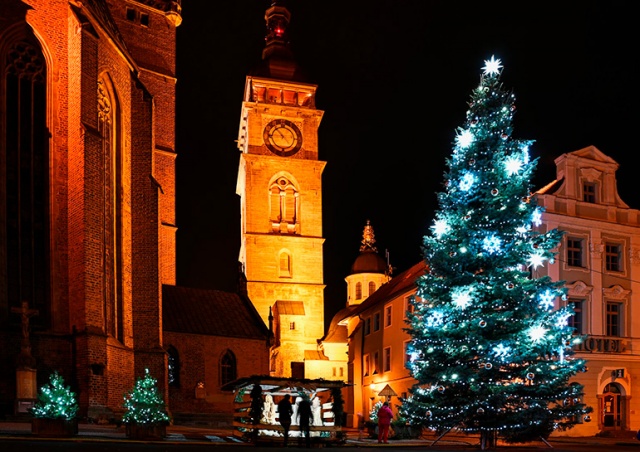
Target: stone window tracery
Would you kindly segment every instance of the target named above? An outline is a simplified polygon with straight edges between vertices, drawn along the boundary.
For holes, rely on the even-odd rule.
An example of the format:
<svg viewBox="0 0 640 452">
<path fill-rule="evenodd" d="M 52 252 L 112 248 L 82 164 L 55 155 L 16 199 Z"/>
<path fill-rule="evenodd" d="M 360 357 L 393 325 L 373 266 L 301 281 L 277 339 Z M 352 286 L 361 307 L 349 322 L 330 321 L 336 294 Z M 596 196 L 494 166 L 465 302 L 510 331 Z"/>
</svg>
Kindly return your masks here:
<svg viewBox="0 0 640 452">
<path fill-rule="evenodd" d="M 98 131 L 101 143 L 103 201 L 103 258 L 105 267 L 103 281 L 103 312 L 106 332 L 120 341 L 124 340 L 123 325 L 124 327 L 122 273 L 123 269 L 122 256 L 122 206 L 121 155 L 118 143 L 118 130 L 117 123 L 118 115 L 114 92 L 107 78 L 98 79 L 97 90 L 97 99 Z"/>
<path fill-rule="evenodd" d="M 44 57 L 37 43 L 26 38 L 8 46 L 3 58 L 4 66 L 0 68 L 1 91 L 0 96 L 1 108 L 5 112 L 0 143 L 0 154 L 5 154 L 0 160 L 0 207 L 4 218 L 0 219 L 0 254 L 6 256 L 0 263 L 0 286 L 6 287 L 6 299 L 0 300 L 0 304 L 19 307 L 22 301 L 28 301 L 30 307 L 38 310 L 39 314 L 33 319 L 32 328 L 37 329 L 47 328 L 50 318 L 50 248 L 49 212 L 50 178 L 49 132 L 47 126 L 47 71 Z"/>
<path fill-rule="evenodd" d="M 299 233 L 298 217 L 299 203 L 299 195 L 298 191 L 292 182 L 287 177 L 278 177 L 270 187 L 270 220 L 273 232 L 286 233 L 292 234 Z"/>
</svg>

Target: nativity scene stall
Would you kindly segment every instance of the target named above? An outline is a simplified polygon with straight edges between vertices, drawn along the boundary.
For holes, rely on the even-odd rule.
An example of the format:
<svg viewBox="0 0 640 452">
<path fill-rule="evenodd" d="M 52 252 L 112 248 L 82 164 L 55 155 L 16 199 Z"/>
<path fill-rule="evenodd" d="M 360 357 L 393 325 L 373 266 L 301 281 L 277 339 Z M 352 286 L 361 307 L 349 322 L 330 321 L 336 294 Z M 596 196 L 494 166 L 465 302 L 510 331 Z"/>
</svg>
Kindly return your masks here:
<svg viewBox="0 0 640 452">
<path fill-rule="evenodd" d="M 277 408 L 277 404 L 286 394 L 290 395 L 293 411 L 292 422 L 289 434 L 290 442 L 301 438 L 304 434 L 300 431 L 297 413 L 297 406 L 304 398 L 311 403 L 313 417 L 310 428 L 311 438 L 314 443 L 342 443 L 346 439 L 342 432 L 343 406 L 342 389 L 347 385 L 342 381 L 318 379 L 300 379 L 266 376 L 252 376 L 238 379 L 221 387 L 226 391 L 232 391 L 234 395 L 234 434 L 246 440 L 258 443 L 268 443 L 283 441 L 283 429 L 279 422 Z"/>
</svg>

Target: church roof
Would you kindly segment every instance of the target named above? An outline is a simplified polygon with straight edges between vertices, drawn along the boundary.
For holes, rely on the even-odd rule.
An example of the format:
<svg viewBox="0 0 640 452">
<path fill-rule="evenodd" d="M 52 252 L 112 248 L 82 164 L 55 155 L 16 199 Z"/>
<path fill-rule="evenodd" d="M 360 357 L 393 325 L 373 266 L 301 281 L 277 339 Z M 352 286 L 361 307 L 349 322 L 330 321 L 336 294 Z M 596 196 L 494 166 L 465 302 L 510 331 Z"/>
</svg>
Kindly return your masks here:
<svg viewBox="0 0 640 452">
<path fill-rule="evenodd" d="M 190 288 L 181 286 L 163 285 L 162 290 L 163 330 L 182 333 L 253 339 L 267 339 L 269 335 L 268 328 L 248 299 L 238 294 L 216 290 Z"/>
</svg>

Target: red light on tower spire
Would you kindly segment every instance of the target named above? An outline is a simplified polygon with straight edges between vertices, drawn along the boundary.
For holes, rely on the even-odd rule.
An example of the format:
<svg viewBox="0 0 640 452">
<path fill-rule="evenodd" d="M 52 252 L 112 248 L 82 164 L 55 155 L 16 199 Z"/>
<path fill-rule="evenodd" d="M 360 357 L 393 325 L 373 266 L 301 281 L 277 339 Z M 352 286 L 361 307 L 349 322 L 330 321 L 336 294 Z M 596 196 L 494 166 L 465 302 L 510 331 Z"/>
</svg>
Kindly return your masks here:
<svg viewBox="0 0 640 452">
<path fill-rule="evenodd" d="M 267 33 L 265 39 L 266 42 L 265 53 L 263 53 L 263 59 L 275 52 L 279 53 L 288 52 L 288 41 L 287 30 L 290 19 L 290 13 L 286 7 L 280 4 L 282 2 L 274 1 L 271 6 L 265 13 L 265 19 L 267 27 Z"/>
</svg>

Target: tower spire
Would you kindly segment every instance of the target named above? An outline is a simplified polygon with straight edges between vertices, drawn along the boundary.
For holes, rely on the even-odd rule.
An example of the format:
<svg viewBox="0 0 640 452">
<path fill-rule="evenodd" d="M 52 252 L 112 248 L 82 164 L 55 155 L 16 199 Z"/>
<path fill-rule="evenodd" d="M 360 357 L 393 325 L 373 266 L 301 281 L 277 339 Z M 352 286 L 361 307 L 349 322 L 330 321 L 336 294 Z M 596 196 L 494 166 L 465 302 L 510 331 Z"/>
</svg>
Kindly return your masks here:
<svg viewBox="0 0 640 452">
<path fill-rule="evenodd" d="M 265 46 L 262 53 L 262 61 L 254 70 L 251 75 L 281 80 L 285 80 L 305 82 L 307 78 L 294 59 L 293 53 L 290 47 L 288 28 L 291 19 L 291 15 L 283 0 L 273 0 L 270 7 L 266 11 L 264 16 L 266 24 Z"/>
<path fill-rule="evenodd" d="M 284 5 L 282 1 L 274 0 L 271 5 L 267 10 L 265 14 L 267 33 L 265 37 L 265 47 L 262 54 L 263 61 L 269 59 L 272 55 L 276 55 L 287 58 L 293 58 L 289 45 L 288 30 L 291 14 Z"/>
<path fill-rule="evenodd" d="M 360 251 L 368 251 L 377 252 L 377 248 L 375 246 L 376 241 L 374 232 L 373 228 L 370 223 L 370 220 L 367 219 L 366 225 L 365 225 L 363 233 L 363 239 L 361 243 Z"/>
</svg>

